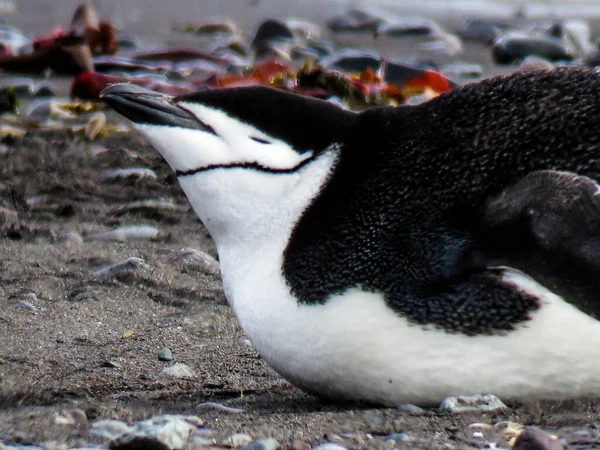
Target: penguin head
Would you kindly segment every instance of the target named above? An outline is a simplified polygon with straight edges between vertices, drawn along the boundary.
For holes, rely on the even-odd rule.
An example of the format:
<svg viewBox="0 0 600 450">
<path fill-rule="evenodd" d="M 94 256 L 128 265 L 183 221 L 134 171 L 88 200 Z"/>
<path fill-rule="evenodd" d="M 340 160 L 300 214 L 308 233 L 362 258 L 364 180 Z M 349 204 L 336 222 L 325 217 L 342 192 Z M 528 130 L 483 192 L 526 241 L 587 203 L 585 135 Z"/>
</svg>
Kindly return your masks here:
<svg viewBox="0 0 600 450">
<path fill-rule="evenodd" d="M 118 84 L 106 88 L 101 95 L 102 99 L 118 112 L 132 121 L 135 128 L 150 141 L 177 174 L 179 181 L 199 216 L 215 239 L 242 224 L 247 228 L 254 223 L 268 221 L 275 227 L 279 218 L 299 215 L 316 195 L 326 182 L 336 163 L 345 134 L 352 126 L 356 115 L 327 102 L 264 87 L 250 87 L 201 91 L 178 97 L 172 97 L 129 84 Z"/>
</svg>

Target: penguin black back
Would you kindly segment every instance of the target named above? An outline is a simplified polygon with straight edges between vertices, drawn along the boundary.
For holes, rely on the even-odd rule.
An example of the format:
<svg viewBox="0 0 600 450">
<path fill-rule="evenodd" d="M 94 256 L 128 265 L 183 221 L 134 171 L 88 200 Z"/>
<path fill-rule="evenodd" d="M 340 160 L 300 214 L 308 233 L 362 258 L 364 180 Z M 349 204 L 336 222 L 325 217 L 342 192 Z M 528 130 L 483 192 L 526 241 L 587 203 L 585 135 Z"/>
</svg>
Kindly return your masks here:
<svg viewBox="0 0 600 450">
<path fill-rule="evenodd" d="M 283 272 L 294 294 L 304 303 L 324 303 L 330 295 L 355 287 L 384 294 L 387 302 L 397 313 L 416 323 L 435 325 L 448 331 L 469 334 L 485 334 L 512 329 L 530 317 L 530 313 L 540 306 L 535 298 L 511 288 L 500 281 L 501 272 L 487 269 L 485 257 L 480 265 L 473 266 L 471 255 L 481 238 L 486 200 L 532 172 L 542 170 L 558 170 L 570 172 L 596 180 L 600 179 L 598 122 L 600 118 L 600 75 L 591 70 L 559 69 L 553 71 L 522 74 L 495 78 L 461 88 L 419 106 L 373 109 L 360 114 L 354 127 L 343 137 L 338 165 L 330 181 L 297 224 L 285 254 Z M 567 298 L 587 314 L 600 312 L 600 302 Z M 539 262 L 531 261 L 533 272 L 547 270 Z"/>
</svg>

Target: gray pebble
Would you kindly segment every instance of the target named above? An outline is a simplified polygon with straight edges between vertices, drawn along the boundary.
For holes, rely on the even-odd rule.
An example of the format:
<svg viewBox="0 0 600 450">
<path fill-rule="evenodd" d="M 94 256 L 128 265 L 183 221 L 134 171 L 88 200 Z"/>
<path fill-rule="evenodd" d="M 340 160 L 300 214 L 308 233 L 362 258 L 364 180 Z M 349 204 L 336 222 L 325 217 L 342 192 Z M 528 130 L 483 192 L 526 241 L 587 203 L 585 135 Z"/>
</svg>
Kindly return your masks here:
<svg viewBox="0 0 600 450">
<path fill-rule="evenodd" d="M 147 210 L 163 210 L 184 212 L 188 210 L 188 207 L 178 205 L 171 199 L 149 199 L 145 200 L 141 200 L 119 205 L 115 211 L 118 214 L 123 214 L 132 211 Z"/>
<path fill-rule="evenodd" d="M 165 347 L 158 351 L 157 356 L 158 360 L 161 361 L 171 361 L 173 358 L 172 352 L 169 348 Z"/>
<path fill-rule="evenodd" d="M 253 348 L 253 345 L 249 339 L 242 339 L 241 341 L 240 339 L 240 344 L 245 347 L 252 348 Z"/>
<path fill-rule="evenodd" d="M 109 277 L 125 271 L 132 271 L 140 269 L 146 269 L 150 267 L 144 261 L 144 260 L 138 257 L 129 257 L 115 263 L 102 267 L 94 271 L 93 274 L 97 277 Z"/>
<path fill-rule="evenodd" d="M 177 363 L 173 365 L 165 368 L 159 373 L 159 378 L 178 379 L 193 378 L 194 374 L 193 370 L 187 365 L 182 363 Z"/>
<path fill-rule="evenodd" d="M 122 367 L 119 363 L 115 361 L 110 360 L 105 362 L 101 365 L 101 367 L 108 368 L 121 369 Z"/>
<path fill-rule="evenodd" d="M 181 251 L 181 258 L 187 261 L 198 265 L 203 272 L 211 273 L 217 275 L 220 273 L 220 266 L 218 261 L 214 258 L 206 253 L 196 249 L 188 248 Z"/>
<path fill-rule="evenodd" d="M 132 428 L 122 421 L 114 420 L 101 420 L 93 423 L 91 429 L 88 431 L 93 435 L 108 439 L 113 439 L 123 434 L 132 432 L 134 428 Z"/>
<path fill-rule="evenodd" d="M 386 437 L 386 441 L 392 441 L 397 443 L 400 442 L 404 442 L 409 440 L 410 439 L 408 434 L 406 433 L 391 433 Z"/>
<path fill-rule="evenodd" d="M 37 308 L 31 303 L 27 301 L 21 300 L 11 304 L 11 308 L 13 309 L 24 310 L 32 312 L 36 312 Z"/>
<path fill-rule="evenodd" d="M 120 227 L 112 230 L 93 234 L 86 237 L 86 241 L 118 241 L 123 242 L 127 241 L 140 240 L 153 239 L 157 237 L 159 232 L 158 228 L 147 225 L 138 225 L 134 226 Z"/>
<path fill-rule="evenodd" d="M 196 407 L 199 409 L 211 409 L 215 410 L 229 413 L 234 414 L 244 413 L 244 409 L 229 407 L 219 403 L 213 402 L 203 402 Z"/>
<path fill-rule="evenodd" d="M 524 429 L 519 435 L 515 441 L 512 448 L 514 450 L 563 450 L 566 448 L 561 441 L 554 439 L 546 433 L 537 427 L 529 426 Z"/>
<path fill-rule="evenodd" d="M 494 395 L 490 394 L 483 394 L 481 395 L 448 397 L 442 401 L 438 411 L 439 414 L 453 414 L 457 413 L 478 411 L 485 412 L 494 411 L 502 409 L 507 409 L 506 405 Z"/>
<path fill-rule="evenodd" d="M 279 448 L 279 443 L 276 439 L 272 438 L 264 438 L 262 439 L 256 440 L 242 447 L 241 450 L 275 450 Z"/>
<path fill-rule="evenodd" d="M 224 445 L 228 445 L 234 447 L 241 447 L 251 443 L 252 441 L 252 437 L 248 435 L 244 434 L 233 434 L 227 438 L 221 443 Z"/>
<path fill-rule="evenodd" d="M 312 450 L 348 450 L 344 447 L 336 444 L 329 443 L 325 443 L 312 448 Z"/>
<path fill-rule="evenodd" d="M 215 438 L 216 430 L 205 428 L 198 428 L 194 433 L 188 440 L 188 446 L 193 447 L 201 447 L 210 446 L 217 443 Z"/>
<path fill-rule="evenodd" d="M 136 422 L 133 426 L 133 430 L 115 438 L 110 442 L 109 449 L 114 450 L 137 448 L 154 449 L 167 449 L 172 450 L 182 448 L 187 442 L 190 437 L 203 422 L 201 419 L 193 416 L 171 415 L 160 415 L 147 420 Z"/>
<path fill-rule="evenodd" d="M 415 405 L 411 404 L 401 404 L 396 407 L 396 412 L 407 413 L 413 415 L 419 415 L 424 414 L 427 412 L 425 410 Z"/>
<path fill-rule="evenodd" d="M 157 177 L 155 172 L 148 168 L 129 168 L 125 169 L 118 169 L 110 171 L 104 173 L 101 179 L 102 182 L 108 182 L 125 179 L 131 178 L 132 179 L 144 179 L 142 178 L 156 179 Z"/>
</svg>

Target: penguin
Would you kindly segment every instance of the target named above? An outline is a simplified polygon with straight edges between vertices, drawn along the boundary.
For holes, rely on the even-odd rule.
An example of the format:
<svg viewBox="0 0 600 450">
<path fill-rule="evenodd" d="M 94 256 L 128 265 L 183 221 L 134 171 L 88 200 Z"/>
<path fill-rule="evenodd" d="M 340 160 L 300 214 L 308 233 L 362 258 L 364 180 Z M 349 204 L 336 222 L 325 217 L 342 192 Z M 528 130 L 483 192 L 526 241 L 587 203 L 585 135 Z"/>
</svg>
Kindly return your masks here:
<svg viewBox="0 0 600 450">
<path fill-rule="evenodd" d="M 354 113 L 330 103 L 262 86 L 200 91 L 175 98 L 126 83 L 105 88 L 101 98 L 125 118 L 159 151 L 175 173 L 192 206 L 216 242 L 226 296 L 245 333 L 266 362 L 284 378 L 305 391 L 329 399 L 385 406 L 402 404 L 435 405 L 448 396 L 493 393 L 505 400 L 576 398 L 600 393 L 600 359 L 594 356 L 600 347 L 600 186 L 600 136 L 597 125 L 600 119 L 600 74 L 586 69 L 563 68 L 491 78 L 464 86 L 416 106 L 376 107 Z"/>
</svg>

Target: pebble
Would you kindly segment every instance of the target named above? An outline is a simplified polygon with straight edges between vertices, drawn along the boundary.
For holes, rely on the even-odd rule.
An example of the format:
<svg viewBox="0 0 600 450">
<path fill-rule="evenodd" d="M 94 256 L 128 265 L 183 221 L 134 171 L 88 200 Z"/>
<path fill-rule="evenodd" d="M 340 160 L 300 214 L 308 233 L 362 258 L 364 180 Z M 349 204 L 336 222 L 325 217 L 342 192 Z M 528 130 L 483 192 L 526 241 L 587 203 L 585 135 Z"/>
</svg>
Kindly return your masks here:
<svg viewBox="0 0 600 450">
<path fill-rule="evenodd" d="M 144 262 L 144 260 L 138 257 L 129 257 L 115 263 L 102 267 L 94 271 L 93 274 L 98 277 L 109 277 L 125 271 L 132 271 L 142 269 L 148 269 L 149 265 Z"/>
<path fill-rule="evenodd" d="M 101 366 L 101 367 L 108 368 L 121 369 L 122 367 L 119 363 L 111 360 L 104 362 Z"/>
<path fill-rule="evenodd" d="M 336 444 L 329 443 L 325 443 L 312 448 L 312 450 L 348 450 L 344 447 Z"/>
<path fill-rule="evenodd" d="M 188 440 L 188 446 L 195 447 L 193 446 L 202 447 L 209 446 L 217 443 L 215 438 L 216 430 L 205 428 L 198 428 L 194 433 Z"/>
<path fill-rule="evenodd" d="M 272 438 L 265 438 L 259 439 L 254 441 L 242 447 L 241 450 L 275 450 L 279 448 L 280 444 L 276 439 Z"/>
<path fill-rule="evenodd" d="M 147 420 L 136 422 L 133 426 L 133 430 L 116 437 L 110 442 L 109 447 L 112 450 L 123 450 L 136 448 L 153 449 L 166 449 L 171 450 L 180 449 L 185 445 L 192 434 L 203 424 L 202 420 L 194 416 L 172 415 L 160 415 Z"/>
<path fill-rule="evenodd" d="M 510 33 L 500 38 L 495 41 L 492 50 L 493 59 L 498 64 L 509 64 L 523 59 L 528 56 L 536 56 L 544 58 L 550 61 L 572 61 L 573 55 L 561 40 L 556 38 L 543 36 L 535 36 L 519 33 Z"/>
<path fill-rule="evenodd" d="M 105 172 L 102 176 L 101 179 L 102 182 L 110 182 L 118 180 L 129 179 L 142 179 L 146 178 L 153 179 L 157 179 L 156 173 L 152 170 L 148 168 L 129 168 L 125 169 L 119 169 Z"/>
<path fill-rule="evenodd" d="M 225 439 L 222 443 L 224 445 L 229 445 L 233 447 L 241 447 L 251 443 L 252 441 L 252 437 L 246 434 L 241 434 L 237 433 L 239 434 L 234 434 Z"/>
<path fill-rule="evenodd" d="M 132 432 L 133 428 L 121 421 L 117 420 L 108 419 L 106 420 L 101 420 L 93 423 L 91 428 L 88 432 L 96 436 L 108 439 L 112 439 L 123 434 Z"/>
<path fill-rule="evenodd" d="M 113 230 L 93 234 L 86 237 L 86 241 L 118 241 L 123 242 L 127 241 L 140 240 L 153 239 L 157 237 L 159 232 L 158 228 L 147 225 L 139 225 L 133 226 L 120 227 Z"/>
<path fill-rule="evenodd" d="M 11 308 L 13 309 L 24 310 L 32 312 L 36 312 L 37 308 L 31 303 L 27 301 L 21 300 L 11 304 Z"/>
<path fill-rule="evenodd" d="M 564 450 L 566 447 L 558 440 L 554 439 L 549 435 L 537 427 L 530 426 L 525 428 L 523 432 L 519 434 L 512 447 L 513 450 Z"/>
<path fill-rule="evenodd" d="M 178 379 L 193 378 L 194 374 L 193 370 L 187 365 L 182 363 L 177 363 L 173 365 L 165 368 L 159 373 L 159 378 Z"/>
<path fill-rule="evenodd" d="M 391 433 L 386 437 L 386 441 L 391 441 L 395 442 L 395 443 L 408 441 L 410 439 L 408 434 L 406 433 Z"/>
<path fill-rule="evenodd" d="M 173 200 L 169 199 L 148 199 L 146 200 L 141 200 L 119 205 L 116 209 L 114 213 L 122 214 L 134 211 L 153 210 L 165 210 L 183 212 L 187 211 L 188 207 L 175 204 Z"/>
<path fill-rule="evenodd" d="M 56 415 L 54 419 L 54 423 L 58 425 L 66 425 L 84 427 L 88 427 L 88 419 L 85 411 L 78 409 L 68 411 L 62 411 Z"/>
<path fill-rule="evenodd" d="M 305 442 L 299 441 L 295 441 L 291 444 L 290 449 L 291 450 L 311 450 L 311 449 L 310 445 L 306 444 Z"/>
<path fill-rule="evenodd" d="M 202 271 L 216 275 L 220 274 L 220 265 L 218 261 L 207 253 L 191 248 L 187 248 L 181 251 L 181 258 L 187 261 L 198 265 Z"/>
<path fill-rule="evenodd" d="M 442 401 L 437 414 L 450 414 L 479 411 L 484 412 L 494 411 L 502 409 L 507 409 L 506 405 L 497 397 L 491 394 L 481 394 L 483 395 L 466 396 L 448 397 Z"/>
<path fill-rule="evenodd" d="M 241 341 L 240 339 L 240 344 L 245 347 L 252 348 L 253 348 L 253 345 L 249 339 L 242 339 Z"/>
<path fill-rule="evenodd" d="M 171 361 L 173 358 L 172 352 L 169 348 L 165 347 L 158 351 L 157 356 L 158 360 L 161 361 Z"/>
<path fill-rule="evenodd" d="M 237 414 L 246 412 L 240 408 L 229 407 L 225 405 L 219 403 L 213 402 L 204 402 L 196 406 L 200 409 L 212 409 L 233 414 Z"/>
<path fill-rule="evenodd" d="M 413 415 L 419 415 L 424 414 L 427 412 L 425 410 L 415 405 L 411 404 L 401 404 L 396 407 L 396 412 L 407 413 Z"/>
</svg>

